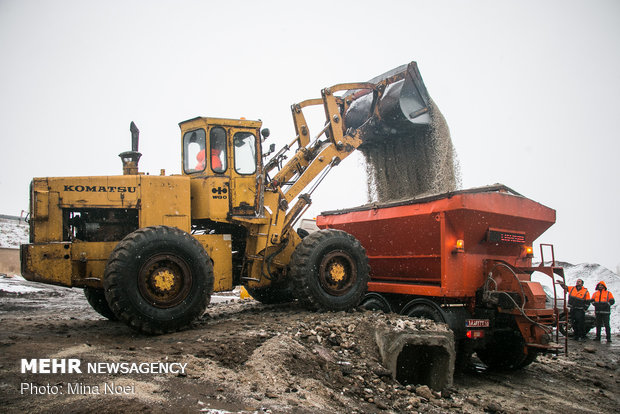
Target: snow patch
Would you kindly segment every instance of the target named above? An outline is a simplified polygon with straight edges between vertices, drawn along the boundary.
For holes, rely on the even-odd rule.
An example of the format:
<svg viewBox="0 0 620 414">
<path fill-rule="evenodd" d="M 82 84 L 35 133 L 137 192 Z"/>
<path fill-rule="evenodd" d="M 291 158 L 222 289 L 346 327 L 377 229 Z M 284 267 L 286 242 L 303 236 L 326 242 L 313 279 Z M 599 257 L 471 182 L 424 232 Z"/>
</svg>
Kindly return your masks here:
<svg viewBox="0 0 620 414">
<path fill-rule="evenodd" d="M 19 248 L 21 243 L 22 244 L 28 243 L 29 239 L 29 228 L 27 223 L 21 220 L 5 219 L 0 219 L 0 248 Z"/>
<path fill-rule="evenodd" d="M 42 291 L 44 289 L 40 289 L 29 286 L 26 285 L 27 281 L 23 277 L 19 276 L 0 276 L 0 291 L 16 294 L 30 293 Z"/>
</svg>

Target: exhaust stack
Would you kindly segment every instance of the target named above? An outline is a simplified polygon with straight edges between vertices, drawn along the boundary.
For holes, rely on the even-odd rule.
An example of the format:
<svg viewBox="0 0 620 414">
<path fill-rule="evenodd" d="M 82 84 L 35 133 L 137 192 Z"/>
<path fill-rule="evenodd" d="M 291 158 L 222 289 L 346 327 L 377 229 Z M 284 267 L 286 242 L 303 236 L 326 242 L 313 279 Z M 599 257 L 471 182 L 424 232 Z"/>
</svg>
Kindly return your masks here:
<svg viewBox="0 0 620 414">
<path fill-rule="evenodd" d="M 138 152 L 139 138 L 139 130 L 133 121 L 132 121 L 130 125 L 130 129 L 132 137 L 132 150 L 130 151 L 123 152 L 118 156 L 121 158 L 123 165 L 123 175 L 138 175 L 138 166 L 139 160 L 142 154 Z"/>
</svg>

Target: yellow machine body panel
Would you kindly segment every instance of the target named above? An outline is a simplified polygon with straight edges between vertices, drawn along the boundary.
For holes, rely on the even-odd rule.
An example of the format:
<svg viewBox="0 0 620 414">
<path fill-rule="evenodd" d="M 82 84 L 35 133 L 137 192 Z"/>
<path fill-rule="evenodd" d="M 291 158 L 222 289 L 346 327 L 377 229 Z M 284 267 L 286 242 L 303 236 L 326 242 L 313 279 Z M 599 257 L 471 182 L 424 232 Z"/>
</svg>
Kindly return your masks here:
<svg viewBox="0 0 620 414">
<path fill-rule="evenodd" d="M 21 244 L 21 259 L 22 275 L 28 280 L 65 286 L 72 286 L 72 278 L 71 243 L 47 243 L 38 245 L 32 244 Z"/>
<path fill-rule="evenodd" d="M 218 221 L 226 221 L 229 211 L 229 177 L 215 176 L 207 177 L 201 176 L 192 179 L 190 185 L 192 197 L 191 198 L 191 205 L 192 213 L 195 218 L 206 218 Z"/>
<path fill-rule="evenodd" d="M 67 234 L 69 224 L 65 215 L 86 210 L 107 209 L 116 209 L 124 211 L 135 210 L 138 214 L 137 228 L 163 224 L 176 227 L 189 232 L 191 211 L 190 196 L 190 183 L 187 177 L 175 176 L 123 175 L 125 176 L 35 178 L 32 183 L 32 202 L 30 219 L 35 225 L 31 227 L 31 241 L 35 243 L 63 241 L 70 241 L 74 235 Z"/>
<path fill-rule="evenodd" d="M 209 234 L 205 235 L 198 235 L 194 236 L 203 246 L 206 251 L 213 262 L 214 282 L 214 292 L 229 291 L 233 289 L 232 258 L 232 243 L 231 236 L 226 234 Z"/>
</svg>

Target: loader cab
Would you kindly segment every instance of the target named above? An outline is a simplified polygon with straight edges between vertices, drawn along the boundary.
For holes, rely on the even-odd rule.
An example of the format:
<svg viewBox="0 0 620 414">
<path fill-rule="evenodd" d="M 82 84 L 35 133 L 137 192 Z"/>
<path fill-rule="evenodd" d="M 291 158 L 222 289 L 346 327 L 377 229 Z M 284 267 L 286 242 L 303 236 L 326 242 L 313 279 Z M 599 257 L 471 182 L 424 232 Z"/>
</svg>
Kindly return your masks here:
<svg viewBox="0 0 620 414">
<path fill-rule="evenodd" d="M 191 177 L 191 202 L 193 219 L 206 219 L 218 221 L 228 220 L 233 216 L 254 216 L 259 213 L 259 197 L 262 180 L 257 180 L 257 176 L 262 168 L 261 160 L 260 131 L 262 122 L 256 121 L 199 117 L 180 123 L 182 138 L 182 174 Z"/>
</svg>

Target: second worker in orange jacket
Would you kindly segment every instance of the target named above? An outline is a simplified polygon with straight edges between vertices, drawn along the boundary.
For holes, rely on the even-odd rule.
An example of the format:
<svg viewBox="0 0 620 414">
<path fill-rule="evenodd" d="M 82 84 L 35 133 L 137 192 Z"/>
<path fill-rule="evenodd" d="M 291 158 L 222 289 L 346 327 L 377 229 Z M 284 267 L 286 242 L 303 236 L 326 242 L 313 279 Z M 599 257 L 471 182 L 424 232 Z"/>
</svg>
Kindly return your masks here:
<svg viewBox="0 0 620 414">
<path fill-rule="evenodd" d="M 600 281 L 596 287 L 596 291 L 592 296 L 591 301 L 594 305 L 596 317 L 596 336 L 595 340 L 600 341 L 601 337 L 601 328 L 604 324 L 608 344 L 611 340 L 610 321 L 610 311 L 611 307 L 615 302 L 615 300 L 612 293 L 607 290 L 607 287 L 604 281 Z"/>
</svg>

